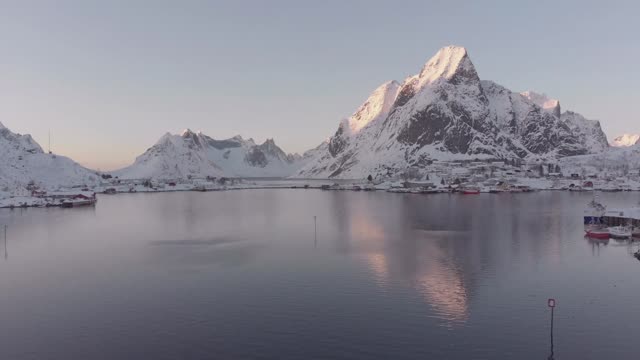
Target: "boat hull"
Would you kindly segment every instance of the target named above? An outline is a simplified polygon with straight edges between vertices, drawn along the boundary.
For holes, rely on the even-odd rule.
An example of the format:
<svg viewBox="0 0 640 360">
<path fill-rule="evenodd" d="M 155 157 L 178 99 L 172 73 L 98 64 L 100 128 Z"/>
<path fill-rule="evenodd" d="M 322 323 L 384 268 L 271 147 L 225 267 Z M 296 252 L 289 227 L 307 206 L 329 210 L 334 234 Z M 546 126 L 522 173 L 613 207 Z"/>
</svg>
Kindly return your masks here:
<svg viewBox="0 0 640 360">
<path fill-rule="evenodd" d="M 597 239 L 608 239 L 611 237 L 610 236 L 609 232 L 595 231 L 587 231 L 586 234 L 587 237 Z"/>
<path fill-rule="evenodd" d="M 613 227 L 608 229 L 611 238 L 616 239 L 629 239 L 632 237 L 632 233 L 631 229 L 622 227 Z"/>
<path fill-rule="evenodd" d="M 609 235 L 611 238 L 620 240 L 629 239 L 632 237 L 632 234 L 620 234 L 610 233 Z"/>
<path fill-rule="evenodd" d="M 92 199 L 89 200 L 71 201 L 69 201 L 63 202 L 60 206 L 64 208 L 83 207 L 89 206 L 93 206 L 95 205 L 97 201 Z"/>
</svg>

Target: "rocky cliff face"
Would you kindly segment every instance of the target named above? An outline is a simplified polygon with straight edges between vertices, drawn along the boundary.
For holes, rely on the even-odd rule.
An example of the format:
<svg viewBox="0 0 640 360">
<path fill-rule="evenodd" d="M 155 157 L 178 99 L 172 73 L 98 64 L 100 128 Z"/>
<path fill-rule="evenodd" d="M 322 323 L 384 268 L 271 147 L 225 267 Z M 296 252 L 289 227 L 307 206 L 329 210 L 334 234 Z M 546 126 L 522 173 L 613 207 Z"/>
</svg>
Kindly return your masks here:
<svg viewBox="0 0 640 360">
<path fill-rule="evenodd" d="M 516 93 L 490 81 L 481 81 L 467 51 L 462 47 L 450 46 L 442 49 L 426 63 L 418 74 L 407 78 L 401 83 L 391 81 L 380 86 L 350 118 L 341 121 L 335 134 L 329 139 L 326 151 L 320 151 L 296 176 L 358 178 L 369 175 L 391 175 L 410 167 L 422 167 L 434 160 L 485 159 L 521 159 L 545 157 L 560 157 L 585 154 L 600 151 L 609 146 L 598 122 L 592 122 L 572 112 L 561 113 L 559 101 L 532 92 Z"/>
</svg>

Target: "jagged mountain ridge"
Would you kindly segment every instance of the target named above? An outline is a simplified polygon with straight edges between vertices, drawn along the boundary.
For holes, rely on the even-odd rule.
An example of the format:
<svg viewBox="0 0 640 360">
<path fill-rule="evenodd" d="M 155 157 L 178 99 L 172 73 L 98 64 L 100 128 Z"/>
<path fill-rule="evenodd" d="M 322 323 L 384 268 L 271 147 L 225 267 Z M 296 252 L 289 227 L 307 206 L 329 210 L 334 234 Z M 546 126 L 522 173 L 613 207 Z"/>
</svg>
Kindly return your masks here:
<svg viewBox="0 0 640 360">
<path fill-rule="evenodd" d="M 570 112 L 561 113 L 559 101 L 532 92 L 516 93 L 490 81 L 481 81 L 465 48 L 450 46 L 442 49 L 424 65 L 419 74 L 409 77 L 401 83 L 390 81 L 376 89 L 359 109 L 349 118 L 341 121 L 337 131 L 329 140 L 327 150 L 320 153 L 295 175 L 303 177 L 326 177 L 359 178 L 368 175 L 391 175 L 411 167 L 422 167 L 434 160 L 451 160 L 483 158 L 512 159 L 554 158 L 598 152 L 608 147 L 608 143 L 598 121 L 589 121 L 578 114 Z"/>
<path fill-rule="evenodd" d="M 256 144 L 253 139 L 243 139 L 240 135 L 224 140 L 216 140 L 200 132 L 194 132 L 188 129 L 178 135 L 167 133 L 161 137 L 159 141 L 137 158 L 133 164 L 123 169 L 113 172 L 119 177 L 136 179 L 149 178 L 182 179 L 189 177 L 221 176 L 234 177 L 281 177 L 290 175 L 302 165 L 302 156 L 295 154 L 287 154 L 275 144 L 274 139 L 267 139 L 263 144 Z"/>
<path fill-rule="evenodd" d="M 12 193 L 16 191 L 27 193 L 26 188 L 31 182 L 44 190 L 53 190 L 61 186 L 94 185 L 100 183 L 100 177 L 94 172 L 63 156 L 45 153 L 39 144 L 29 135 L 23 135 L 13 132 L 0 123 L 0 192 Z"/>
</svg>

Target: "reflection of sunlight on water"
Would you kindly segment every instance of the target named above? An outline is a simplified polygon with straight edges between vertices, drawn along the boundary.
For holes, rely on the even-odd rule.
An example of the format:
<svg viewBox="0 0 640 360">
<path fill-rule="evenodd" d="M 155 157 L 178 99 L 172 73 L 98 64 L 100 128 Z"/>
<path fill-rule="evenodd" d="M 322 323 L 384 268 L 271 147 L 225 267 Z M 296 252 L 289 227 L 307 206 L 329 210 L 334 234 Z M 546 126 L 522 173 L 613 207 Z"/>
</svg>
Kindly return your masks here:
<svg viewBox="0 0 640 360">
<path fill-rule="evenodd" d="M 454 259 L 435 242 L 436 238 L 446 238 L 450 236 L 464 234 L 464 232 L 432 232 L 418 231 L 418 235 L 422 237 L 420 253 L 429 258 L 416 271 L 416 290 L 422 294 L 437 314 L 439 318 L 446 321 L 448 326 L 465 323 L 468 317 L 468 292 L 461 271 L 455 268 Z"/>
<path fill-rule="evenodd" d="M 351 240 L 366 250 L 365 259 L 368 267 L 372 272 L 377 284 L 383 286 L 387 286 L 389 275 L 389 266 L 386 254 L 384 252 L 384 244 L 385 236 L 383 227 L 373 222 L 367 217 L 361 214 L 355 214 L 350 224 L 350 234 Z"/>
<path fill-rule="evenodd" d="M 468 293 L 461 271 L 456 268 L 455 261 L 439 241 L 454 241 L 455 237 L 464 236 L 469 232 L 461 231 L 431 231 L 419 230 L 415 231 L 417 246 L 416 251 L 410 254 L 408 258 L 394 252 L 392 246 L 385 244 L 386 238 L 385 229 L 365 216 L 355 214 L 350 223 L 350 231 L 351 241 L 365 252 L 364 259 L 377 285 L 385 287 L 392 281 L 390 272 L 390 268 L 394 266 L 403 268 L 407 261 L 415 261 L 416 265 L 411 273 L 404 273 L 403 282 L 413 283 L 413 287 L 433 310 L 436 317 L 444 322 L 447 327 L 465 323 L 468 318 Z M 403 274 L 396 271 L 395 274 Z"/>
<path fill-rule="evenodd" d="M 381 253 L 376 254 L 366 254 L 366 260 L 371 271 L 373 272 L 376 283 L 381 286 L 386 286 L 388 283 L 389 272 L 387 260 L 386 256 Z"/>
<path fill-rule="evenodd" d="M 372 222 L 365 216 L 356 214 L 350 224 L 351 238 L 360 243 L 364 242 L 364 246 L 382 246 L 385 236 L 383 228 L 379 225 Z"/>
<path fill-rule="evenodd" d="M 426 267 L 425 274 L 418 274 L 416 286 L 416 290 L 422 294 L 442 319 L 447 321 L 449 326 L 455 323 L 465 323 L 468 317 L 468 296 L 467 291 L 462 280 L 454 270 L 438 263 L 434 263 Z"/>
</svg>

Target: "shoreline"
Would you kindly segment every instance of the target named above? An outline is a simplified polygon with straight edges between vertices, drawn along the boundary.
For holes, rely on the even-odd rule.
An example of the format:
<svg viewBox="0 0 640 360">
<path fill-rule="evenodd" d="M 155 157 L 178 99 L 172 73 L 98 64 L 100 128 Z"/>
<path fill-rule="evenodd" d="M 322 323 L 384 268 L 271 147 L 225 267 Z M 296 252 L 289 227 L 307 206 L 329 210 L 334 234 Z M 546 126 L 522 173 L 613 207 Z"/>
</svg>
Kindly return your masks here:
<svg viewBox="0 0 640 360">
<path fill-rule="evenodd" d="M 151 189 L 147 188 L 123 191 L 117 191 L 105 194 L 104 190 L 95 192 L 104 196 L 108 195 L 164 193 L 185 192 L 208 192 L 250 190 L 268 190 L 273 189 L 292 190 L 350 191 L 355 192 L 362 192 L 381 191 L 400 194 L 431 195 L 442 194 L 471 196 L 476 194 L 464 194 L 460 188 L 427 188 L 421 187 L 405 188 L 375 185 L 361 186 L 361 184 L 330 185 L 324 184 L 311 184 L 297 185 L 276 184 L 272 185 L 254 185 L 194 188 L 179 187 L 170 189 Z M 0 209 L 39 208 L 59 208 L 64 207 L 59 199 L 54 199 L 50 197 L 14 196 L 0 199 Z M 516 190 L 495 191 L 483 187 L 478 194 L 488 194 L 496 195 L 532 193 L 546 191 L 557 191 L 583 193 L 616 192 L 640 192 L 640 189 L 621 189 L 617 190 L 603 189 L 586 189 L 576 190 L 560 188 L 532 188 L 526 191 Z M 74 207 L 82 207 L 95 206 L 95 204 L 76 206 Z M 67 191 L 72 194 L 72 190 Z"/>
</svg>

